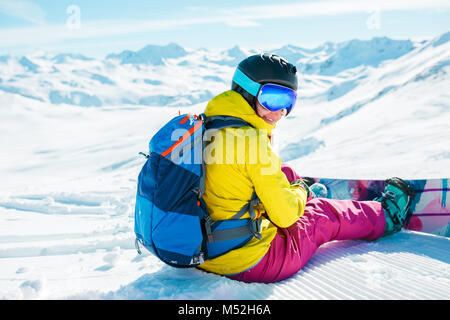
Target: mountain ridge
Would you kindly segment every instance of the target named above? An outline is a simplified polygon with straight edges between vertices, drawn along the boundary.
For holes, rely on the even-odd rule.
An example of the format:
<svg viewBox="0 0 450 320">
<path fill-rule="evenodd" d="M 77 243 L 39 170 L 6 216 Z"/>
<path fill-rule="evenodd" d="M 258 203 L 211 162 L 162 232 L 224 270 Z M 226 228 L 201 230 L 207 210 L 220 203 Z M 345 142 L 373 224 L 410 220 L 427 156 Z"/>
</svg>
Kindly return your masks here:
<svg viewBox="0 0 450 320">
<path fill-rule="evenodd" d="M 58 105 L 71 105 L 90 107 L 134 105 L 155 106 L 186 106 L 204 102 L 222 91 L 228 90 L 234 69 L 239 62 L 247 56 L 258 52 L 237 46 L 224 50 L 190 50 L 172 42 L 166 45 L 148 45 L 136 51 L 126 50 L 119 53 L 110 53 L 103 59 L 96 59 L 74 53 L 43 54 L 39 53 L 20 56 L 4 55 L 0 57 L 0 91 L 18 94 L 25 97 Z M 447 44 L 450 40 L 450 31 L 433 39 L 419 43 L 408 40 L 395 40 L 385 37 L 375 37 L 369 40 L 355 39 L 338 43 L 326 42 L 314 48 L 304 48 L 289 44 L 270 51 L 282 56 L 296 65 L 300 72 L 300 91 L 305 98 L 312 98 L 332 100 L 338 99 L 352 91 L 371 74 L 371 70 L 379 68 L 383 64 L 395 61 L 412 52 L 416 54 Z M 437 72 L 445 66 L 444 61 Z"/>
</svg>

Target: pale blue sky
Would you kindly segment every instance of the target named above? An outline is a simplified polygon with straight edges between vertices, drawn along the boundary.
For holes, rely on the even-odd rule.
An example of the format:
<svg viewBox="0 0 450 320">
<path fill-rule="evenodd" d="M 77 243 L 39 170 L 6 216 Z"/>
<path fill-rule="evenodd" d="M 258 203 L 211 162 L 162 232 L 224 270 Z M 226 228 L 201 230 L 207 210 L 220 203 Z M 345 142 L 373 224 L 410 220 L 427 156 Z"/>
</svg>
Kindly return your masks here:
<svg viewBox="0 0 450 320">
<path fill-rule="evenodd" d="M 33 1 L 11 0 L 0 0 L 0 55 L 32 53 L 36 51 L 81 53 L 90 56 L 102 57 L 109 53 L 122 51 L 126 49 L 137 50 L 148 44 L 164 45 L 173 42 L 188 48 L 228 49 L 236 45 L 257 50 L 266 50 L 288 44 L 304 47 L 313 47 L 327 41 L 340 42 L 356 38 L 367 39 L 377 36 L 385 36 L 397 39 L 418 39 L 431 38 L 450 31 L 450 0 L 374 0 L 370 1 L 352 0 L 301 0 L 259 1 L 237 0 L 220 1 L 204 0 L 178 0 L 174 1 L 136 0 L 121 1 L 103 0 L 37 0 Z"/>
</svg>

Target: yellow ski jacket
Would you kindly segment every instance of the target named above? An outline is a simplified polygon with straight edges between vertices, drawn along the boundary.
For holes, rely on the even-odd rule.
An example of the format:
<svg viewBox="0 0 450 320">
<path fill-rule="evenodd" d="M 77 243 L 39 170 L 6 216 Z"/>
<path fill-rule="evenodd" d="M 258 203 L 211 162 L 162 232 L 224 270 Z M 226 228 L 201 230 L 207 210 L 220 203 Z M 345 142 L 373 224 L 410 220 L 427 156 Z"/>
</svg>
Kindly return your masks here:
<svg viewBox="0 0 450 320">
<path fill-rule="evenodd" d="M 253 109 L 241 95 L 231 90 L 218 95 L 209 102 L 205 111 L 206 117 L 221 115 L 239 117 L 254 127 L 228 128 L 218 130 L 208 138 L 210 141 L 204 150 L 206 169 L 205 192 L 203 196 L 212 220 L 223 220 L 232 218 L 243 206 L 249 202 L 255 190 L 262 204 L 255 209 L 258 214 L 263 216 L 261 234 L 263 239 L 254 238 L 242 247 L 231 251 L 214 259 L 207 260 L 199 267 L 207 271 L 219 274 L 228 275 L 239 273 L 249 269 L 258 263 L 269 250 L 271 243 L 277 232 L 277 227 L 286 228 L 295 223 L 304 212 L 307 196 L 306 191 L 297 186 L 291 186 L 281 169 L 281 160 L 271 148 L 270 137 L 275 126 L 267 123 L 255 113 Z M 247 212 L 242 218 L 251 218 Z"/>
</svg>

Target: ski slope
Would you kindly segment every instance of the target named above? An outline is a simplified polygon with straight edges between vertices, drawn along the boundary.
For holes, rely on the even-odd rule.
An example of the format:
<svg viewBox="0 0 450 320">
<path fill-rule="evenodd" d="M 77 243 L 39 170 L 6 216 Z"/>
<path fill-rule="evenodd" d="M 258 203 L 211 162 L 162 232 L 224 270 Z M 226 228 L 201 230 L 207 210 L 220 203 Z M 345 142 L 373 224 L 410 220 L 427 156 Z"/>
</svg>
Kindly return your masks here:
<svg viewBox="0 0 450 320">
<path fill-rule="evenodd" d="M 450 239 L 428 234 L 406 231 L 373 242 L 359 241 L 342 241 L 329 243 L 321 247 L 309 263 L 295 277 L 275 284 L 245 284 L 194 269 L 172 269 L 146 252 L 140 257 L 134 248 L 134 207 L 137 177 L 145 159 L 137 153 L 147 151 L 148 140 L 164 122 L 181 112 L 201 113 L 205 106 L 204 102 L 195 102 L 186 106 L 106 105 L 91 107 L 34 99 L 49 89 L 39 87 L 40 81 L 31 70 L 14 91 L 0 91 L 0 299 L 360 299 L 450 299 Z M 450 94 L 450 51 L 448 34 L 412 48 L 409 52 L 378 64 L 345 70 L 336 75 L 304 74 L 306 96 L 293 111 L 292 116 L 280 122 L 275 132 L 275 148 L 300 174 L 312 176 L 383 179 L 395 175 L 410 178 L 450 178 Z M 204 53 L 195 51 L 191 62 L 188 58 L 182 80 L 188 82 L 196 65 L 189 64 Z M 225 68 L 232 58 L 208 54 L 208 61 L 222 61 L 218 68 Z M 337 98 L 329 99 L 331 87 L 342 89 Z M 45 83 L 58 86 L 60 74 Z M 111 74 L 129 73 L 125 66 Z M 178 67 L 168 63 L 158 67 L 170 69 Z M 71 78 L 79 80 L 80 73 L 71 73 Z M 210 93 L 218 94 L 223 87 L 219 86 Z M 31 94 L 23 95 L 27 83 Z M 200 91 L 205 82 L 194 84 Z M 116 93 L 113 87 L 110 91 L 112 98 Z M 8 71 L 2 68 L 3 79 Z M 9 80 L 1 80 L 3 87 Z"/>
</svg>

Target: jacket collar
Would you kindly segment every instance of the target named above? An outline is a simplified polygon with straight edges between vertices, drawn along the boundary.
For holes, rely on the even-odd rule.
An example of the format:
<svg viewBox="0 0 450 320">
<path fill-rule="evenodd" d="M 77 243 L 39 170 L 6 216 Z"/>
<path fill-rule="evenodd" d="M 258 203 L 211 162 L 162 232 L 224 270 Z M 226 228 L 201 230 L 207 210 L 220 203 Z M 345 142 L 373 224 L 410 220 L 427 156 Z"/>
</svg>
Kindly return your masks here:
<svg viewBox="0 0 450 320">
<path fill-rule="evenodd" d="M 210 100 L 204 112 L 207 117 L 220 115 L 237 117 L 244 120 L 256 128 L 266 130 L 268 135 L 271 136 L 272 129 L 275 129 L 276 125 L 270 125 L 257 115 L 255 111 L 241 95 L 234 91 L 230 90 L 222 93 Z"/>
</svg>

